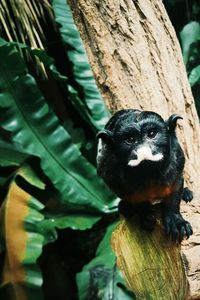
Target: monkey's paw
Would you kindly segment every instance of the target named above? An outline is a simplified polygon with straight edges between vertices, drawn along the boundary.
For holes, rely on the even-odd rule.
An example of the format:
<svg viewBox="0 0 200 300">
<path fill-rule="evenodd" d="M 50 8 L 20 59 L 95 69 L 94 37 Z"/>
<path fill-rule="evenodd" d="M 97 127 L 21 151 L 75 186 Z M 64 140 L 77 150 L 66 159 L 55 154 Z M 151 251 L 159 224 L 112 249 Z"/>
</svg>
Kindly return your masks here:
<svg viewBox="0 0 200 300">
<path fill-rule="evenodd" d="M 145 231 L 151 232 L 153 231 L 157 222 L 155 217 L 153 216 L 155 215 L 149 214 L 145 216 L 141 215 L 143 216 L 140 216 L 140 222 L 142 229 L 147 230 Z"/>
<path fill-rule="evenodd" d="M 182 198 L 186 203 L 191 201 L 193 198 L 193 192 L 187 187 L 186 186 L 183 190 L 183 193 Z"/>
<path fill-rule="evenodd" d="M 176 213 L 170 212 L 172 213 L 168 213 L 164 216 L 163 221 L 165 229 L 165 231 L 167 235 L 171 235 L 173 241 L 177 241 L 181 242 L 185 236 L 188 239 L 193 233 L 192 227 L 190 224 L 190 223 L 183 219 L 183 218 L 180 213 Z"/>
<path fill-rule="evenodd" d="M 125 217 L 126 218 L 130 218 L 132 217 L 134 213 L 133 207 L 130 203 L 124 202 L 126 201 L 121 200 L 118 205 L 118 209 L 119 213 Z"/>
</svg>

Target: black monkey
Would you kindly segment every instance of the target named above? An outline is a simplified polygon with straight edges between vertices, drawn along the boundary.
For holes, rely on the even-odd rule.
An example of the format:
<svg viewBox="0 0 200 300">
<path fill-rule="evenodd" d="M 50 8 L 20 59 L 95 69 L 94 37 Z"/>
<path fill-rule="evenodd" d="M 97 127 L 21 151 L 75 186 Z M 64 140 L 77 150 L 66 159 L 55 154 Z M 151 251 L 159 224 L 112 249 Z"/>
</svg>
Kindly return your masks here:
<svg viewBox="0 0 200 300">
<path fill-rule="evenodd" d="M 175 131 L 177 120 L 182 118 L 178 115 L 174 114 L 170 116 L 168 120 L 164 121 L 161 116 L 154 112 L 148 111 L 141 111 L 133 109 L 128 109 L 119 111 L 113 115 L 106 125 L 104 130 L 100 131 L 97 135 L 98 140 L 97 166 L 98 174 L 103 178 L 106 183 L 122 200 L 119 205 L 119 211 L 127 217 L 133 214 L 133 211 L 138 211 L 140 216 L 141 224 L 146 230 L 153 230 L 156 222 L 153 212 L 156 203 L 161 203 L 162 211 L 162 218 L 166 233 L 171 235 L 172 239 L 181 241 L 186 235 L 187 239 L 193 233 L 190 223 L 184 220 L 180 212 L 180 204 L 181 198 L 187 202 L 192 200 L 193 196 L 192 192 L 187 188 L 183 189 L 183 172 L 185 160 L 183 152 L 178 142 Z"/>
</svg>

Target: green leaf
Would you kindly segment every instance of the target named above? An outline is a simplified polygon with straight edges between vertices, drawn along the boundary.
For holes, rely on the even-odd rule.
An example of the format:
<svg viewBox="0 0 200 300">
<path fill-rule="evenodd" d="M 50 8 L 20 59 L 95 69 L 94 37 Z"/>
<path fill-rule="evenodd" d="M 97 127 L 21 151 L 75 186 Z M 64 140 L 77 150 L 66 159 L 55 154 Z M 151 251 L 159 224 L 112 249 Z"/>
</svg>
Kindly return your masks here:
<svg viewBox="0 0 200 300">
<path fill-rule="evenodd" d="M 60 73 L 56 68 L 54 59 L 48 55 L 47 54 L 44 49 L 32 49 L 28 46 L 24 44 L 16 42 L 9 42 L 9 45 L 15 46 L 20 49 L 25 49 L 31 54 L 37 57 L 44 66 L 49 69 L 55 79 L 59 81 L 68 92 L 71 96 L 75 104 L 78 100 L 79 106 L 83 109 L 80 113 L 85 120 L 88 121 L 84 114 L 84 106 L 78 96 L 77 92 L 70 86 L 68 82 L 68 78 Z M 70 133 L 73 143 L 77 145 L 78 148 L 81 148 L 84 142 L 85 144 L 86 141 L 85 134 L 82 128 L 75 128 L 74 124 L 73 124 L 72 120 L 69 119 L 64 122 L 63 127 Z"/>
<path fill-rule="evenodd" d="M 2 284 L 0 293 L 4 294 L 10 290 L 9 295 L 9 299 L 13 299 L 17 300 L 26 299 L 42 299 L 42 292 L 41 288 L 42 282 L 42 275 L 40 269 L 37 264 L 37 260 L 41 253 L 44 241 L 44 238 L 38 230 L 38 225 L 44 218 L 43 214 L 40 211 L 44 208 L 43 204 L 22 189 L 16 184 L 15 179 L 19 175 L 36 186 L 44 187 L 44 185 L 32 170 L 28 166 L 24 166 L 18 170 L 10 185 L 6 198 L 1 208 L 1 221 L 3 222 L 2 231 L 6 246 L 5 249 L 6 253 L 4 263 L 3 271 L 1 275 L 2 279 Z M 32 225 L 27 227 L 27 223 Z"/>
<path fill-rule="evenodd" d="M 71 101 L 75 108 L 83 119 L 93 128 L 94 128 L 94 124 L 91 120 L 91 116 L 89 112 L 88 108 L 80 98 L 77 90 L 68 82 L 68 78 L 60 73 L 57 69 L 53 58 L 47 55 L 45 51 L 41 49 L 35 49 L 33 50 L 29 48 L 31 47 L 27 47 L 27 50 L 39 58 L 42 63 L 43 63 L 45 67 L 48 67 L 52 74 L 55 79 L 61 84 L 63 88 L 69 96 L 69 100 Z"/>
<path fill-rule="evenodd" d="M 92 228 L 92 227 L 96 222 L 100 220 L 100 216 L 90 215 L 86 213 L 73 214 L 67 213 L 59 214 L 55 213 L 49 214 L 44 212 L 45 216 L 45 219 L 40 223 L 39 230 L 41 233 L 45 238 L 45 244 L 53 242 L 57 239 L 57 229 L 63 229 L 70 228 L 74 230 L 84 230 Z"/>
<path fill-rule="evenodd" d="M 44 226 L 46 226 L 50 228 L 52 227 L 62 229 L 69 228 L 81 230 L 90 229 L 93 225 L 95 223 L 99 220 L 100 220 L 100 217 L 98 216 L 93 215 L 85 214 L 84 215 L 79 213 L 73 214 L 66 213 L 64 214 L 56 214 L 56 213 L 51 215 L 47 214 L 46 217 L 45 221 L 43 222 Z"/>
<path fill-rule="evenodd" d="M 116 222 L 108 227 L 107 231 L 97 250 L 95 258 L 88 264 L 83 268 L 82 272 L 77 275 L 77 282 L 79 293 L 79 300 L 96 299 L 111 300 L 109 299 L 122 300 L 131 300 L 135 299 L 133 293 L 126 289 L 121 274 L 116 265 L 116 259 L 114 254 L 110 246 L 111 235 L 116 225 Z"/>
<path fill-rule="evenodd" d="M 74 144 L 76 144 L 76 146 L 80 149 L 85 142 L 86 144 L 86 137 L 84 132 L 82 128 L 75 128 L 73 122 L 70 120 L 66 120 L 63 125 L 64 127 L 70 134 Z"/>
<path fill-rule="evenodd" d="M 7 44 L 0 47 L 0 87 L 1 91 L 0 95 L 1 99 L 0 104 L 0 114 L 2 121 L 2 127 L 12 132 L 13 136 L 13 143 L 20 142 L 23 146 L 26 153 L 32 154 L 41 158 L 41 166 L 44 172 L 50 179 L 60 193 L 63 204 L 71 206 L 75 209 L 79 209 L 107 212 L 114 206 L 113 196 L 108 190 L 96 174 L 96 170 L 81 154 L 78 148 L 72 143 L 70 135 L 66 131 L 59 123 L 57 116 L 51 110 L 45 101 L 33 77 L 25 73 L 27 72 L 22 59 L 19 53 L 12 45 Z M 17 68 L 12 68 L 14 64 Z"/>
<path fill-rule="evenodd" d="M 193 68 L 189 75 L 189 81 L 191 86 L 193 86 L 200 81 L 200 65 L 196 66 L 198 67 Z"/>
<path fill-rule="evenodd" d="M 12 144 L 0 139 L 0 166 L 4 167 L 9 166 L 20 166 L 29 156 L 23 149 L 21 145 L 19 143 L 15 143 L 15 146 Z"/>
<path fill-rule="evenodd" d="M 89 64 L 87 56 L 85 51 L 78 31 L 74 23 L 73 17 L 69 6 L 65 0 L 53 0 L 52 5 L 57 23 L 60 24 L 59 29 L 64 43 L 68 46 L 67 54 L 68 58 L 72 64 L 72 69 L 75 80 L 79 87 L 79 90 L 83 92 L 82 102 L 78 101 L 77 97 L 78 95 L 74 92 L 74 86 L 70 93 L 74 93 L 74 99 L 72 99 L 76 104 L 76 106 L 80 106 L 80 111 L 84 109 L 84 113 L 86 114 L 88 118 L 90 123 L 98 130 L 102 129 L 108 120 L 109 116 L 110 116 L 106 108 L 102 98 L 100 94 L 96 85 L 92 71 Z"/>
<path fill-rule="evenodd" d="M 182 47 L 184 62 L 186 65 L 189 59 L 191 46 L 199 40 L 200 40 L 200 26 L 199 22 L 193 21 L 183 27 L 182 31 L 180 32 L 180 36 Z"/>
</svg>

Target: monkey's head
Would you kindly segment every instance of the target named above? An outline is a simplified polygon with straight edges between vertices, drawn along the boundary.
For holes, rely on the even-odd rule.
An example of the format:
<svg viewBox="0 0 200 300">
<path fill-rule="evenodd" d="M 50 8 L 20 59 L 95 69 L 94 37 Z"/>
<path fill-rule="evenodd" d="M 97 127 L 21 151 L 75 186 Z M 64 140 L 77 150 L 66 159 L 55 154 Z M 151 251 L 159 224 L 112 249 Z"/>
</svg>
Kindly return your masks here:
<svg viewBox="0 0 200 300">
<path fill-rule="evenodd" d="M 166 121 L 159 115 L 157 113 L 149 111 L 142 111 L 131 109 L 119 111 L 115 114 L 113 116 L 106 125 L 104 130 L 100 131 L 97 136 L 99 139 L 99 144 L 97 158 L 97 162 L 101 161 L 104 155 L 112 154 L 121 166 L 139 170 L 141 168 L 145 166 L 148 169 L 155 167 L 160 168 L 169 157 L 170 147 L 170 136 L 175 135 L 176 123 L 178 119 L 183 119 L 179 116 L 174 114 Z"/>
</svg>

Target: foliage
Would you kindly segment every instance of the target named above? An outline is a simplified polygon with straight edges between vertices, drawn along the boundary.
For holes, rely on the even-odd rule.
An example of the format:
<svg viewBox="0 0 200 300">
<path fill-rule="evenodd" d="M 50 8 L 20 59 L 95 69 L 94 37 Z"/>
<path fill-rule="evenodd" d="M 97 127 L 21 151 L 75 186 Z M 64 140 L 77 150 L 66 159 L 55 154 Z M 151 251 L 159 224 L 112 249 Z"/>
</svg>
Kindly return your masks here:
<svg viewBox="0 0 200 300">
<path fill-rule="evenodd" d="M 174 26 L 179 37 L 182 49 L 184 61 L 189 80 L 195 100 L 197 111 L 200 117 L 200 95 L 199 91 L 200 83 L 200 24 L 199 20 L 200 14 L 200 5 L 199 1 L 187 1 L 181 0 L 177 1 L 165 0 L 164 2 L 168 11 L 170 17 Z"/>
<path fill-rule="evenodd" d="M 40 269 L 36 262 L 42 251 L 44 236 L 42 232 L 42 223 L 44 219 L 44 215 L 40 212 L 44 207 L 44 205 L 25 191 L 18 185 L 16 180 L 17 176 L 21 176 L 31 184 L 44 188 L 44 184 L 39 180 L 32 170 L 26 165 L 22 165 L 16 172 L 10 184 L 9 189 L 1 209 L 2 216 L 1 220 L 4 229 L 2 233 L 6 249 L 6 255 L 3 268 L 2 277 L 2 286 L 1 291 L 2 299 L 6 299 L 7 291 L 12 288 L 10 299 L 42 299 L 40 287 L 42 283 L 42 277 Z M 23 288 L 22 284 L 28 286 L 27 288 Z"/>
<path fill-rule="evenodd" d="M 117 268 L 116 263 L 116 259 L 111 249 L 110 244 L 111 235 L 113 231 L 116 226 L 116 222 L 108 227 L 107 231 L 97 250 L 95 258 L 88 264 L 83 268 L 82 272 L 77 275 L 77 280 L 79 283 L 79 290 L 80 300 L 89 299 L 102 299 L 107 300 L 111 299 L 120 300 L 127 300 L 134 297 L 134 295 L 124 287 L 123 279 L 121 274 Z"/>
<path fill-rule="evenodd" d="M 183 56 L 186 67 L 189 76 L 189 80 L 192 87 L 193 86 L 200 80 L 199 73 L 199 66 L 200 61 L 199 60 L 198 43 L 200 40 L 200 23 L 193 21 L 183 27 L 182 31 L 180 33 L 180 37 L 182 45 Z"/>
<path fill-rule="evenodd" d="M 95 166 L 96 146 L 95 134 L 108 120 L 109 114 L 99 93 L 81 41 L 69 8 L 64 0 L 22 2 L 14 1 L 1 1 L 0 6 L 0 15 L 2 23 L 0 45 L 0 166 L 0 183 L 1 197 L 0 220 L 1 224 L 0 247 L 0 268 L 1 276 L 0 297 L 7 300 L 44 299 L 54 299 L 58 295 L 64 300 L 66 293 L 73 299 L 89 299 L 82 289 L 83 285 L 97 294 L 91 299 L 98 299 L 99 293 L 105 293 L 104 299 L 110 299 L 110 288 L 114 287 L 112 296 L 116 295 L 115 299 L 133 299 L 132 295 L 127 291 L 115 263 L 115 258 L 109 245 L 109 239 L 117 218 L 116 209 L 118 200 L 107 188 L 97 175 Z M 97 262 L 101 264 L 101 279 L 90 284 L 83 275 L 90 266 L 94 267 Z M 54 282 L 49 284 L 54 277 Z M 79 273 L 76 281 L 75 276 Z"/>
</svg>

